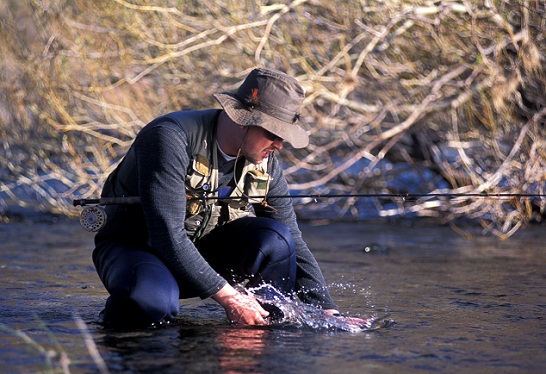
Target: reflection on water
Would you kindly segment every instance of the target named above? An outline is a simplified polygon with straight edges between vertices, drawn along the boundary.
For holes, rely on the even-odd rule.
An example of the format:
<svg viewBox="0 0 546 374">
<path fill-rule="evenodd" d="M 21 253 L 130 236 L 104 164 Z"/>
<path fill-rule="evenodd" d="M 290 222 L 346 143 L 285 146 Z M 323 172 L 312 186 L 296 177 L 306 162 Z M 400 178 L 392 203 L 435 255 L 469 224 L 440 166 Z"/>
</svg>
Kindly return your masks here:
<svg viewBox="0 0 546 374">
<path fill-rule="evenodd" d="M 228 329 L 224 330 L 218 334 L 218 343 L 220 347 L 219 362 L 219 367 L 222 372 L 256 372 L 260 366 L 259 362 L 259 358 L 264 354 L 268 336 L 268 330 L 238 328 L 236 329 Z"/>
<path fill-rule="evenodd" d="M 136 373 L 141 372 L 206 372 L 235 373 L 306 372 L 376 373 L 445 371 L 450 372 L 512 372 L 539 373 L 546 371 L 546 274 L 545 227 L 521 230 L 505 242 L 486 236 L 467 241 L 446 228 L 359 224 L 341 224 L 319 227 L 303 226 L 304 235 L 321 266 L 341 311 L 350 316 L 362 317 L 389 314 L 397 323 L 382 330 L 354 333 L 328 328 L 313 328 L 307 325 L 284 324 L 262 327 L 244 327 L 228 325 L 222 309 L 213 302 L 194 299 L 181 301 L 182 313 L 170 326 L 153 329 L 126 331 L 107 330 L 94 323 L 107 295 L 101 285 L 91 264 L 92 236 L 80 230 L 77 223 L 61 222 L 55 224 L 18 224 L 0 225 L 2 248 L 0 252 L 0 268 L 2 283 L 0 295 L 0 373 L 40 372 L 49 367 L 59 368 L 63 351 L 69 359 L 70 372 L 97 372 L 97 367 L 82 336 L 82 332 L 74 322 L 74 314 L 83 318 L 110 372 Z"/>
</svg>

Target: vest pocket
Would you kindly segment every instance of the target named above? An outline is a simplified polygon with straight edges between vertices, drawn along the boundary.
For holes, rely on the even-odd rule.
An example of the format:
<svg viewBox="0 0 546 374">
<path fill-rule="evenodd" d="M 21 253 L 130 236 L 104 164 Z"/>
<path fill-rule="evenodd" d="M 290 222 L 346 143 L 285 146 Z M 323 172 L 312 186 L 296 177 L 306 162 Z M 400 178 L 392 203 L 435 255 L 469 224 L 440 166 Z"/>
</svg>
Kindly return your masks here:
<svg viewBox="0 0 546 374">
<path fill-rule="evenodd" d="M 191 172 L 187 175 L 186 180 L 186 185 L 190 186 L 194 189 L 198 189 L 202 187 L 208 181 L 210 174 L 210 163 L 206 156 L 199 154 L 193 158 L 192 163 Z"/>
<path fill-rule="evenodd" d="M 245 180 L 244 190 L 248 197 L 249 197 L 248 202 L 252 204 L 261 203 L 265 198 L 268 188 L 270 177 L 270 175 L 257 169 L 249 170 L 246 175 Z"/>
</svg>

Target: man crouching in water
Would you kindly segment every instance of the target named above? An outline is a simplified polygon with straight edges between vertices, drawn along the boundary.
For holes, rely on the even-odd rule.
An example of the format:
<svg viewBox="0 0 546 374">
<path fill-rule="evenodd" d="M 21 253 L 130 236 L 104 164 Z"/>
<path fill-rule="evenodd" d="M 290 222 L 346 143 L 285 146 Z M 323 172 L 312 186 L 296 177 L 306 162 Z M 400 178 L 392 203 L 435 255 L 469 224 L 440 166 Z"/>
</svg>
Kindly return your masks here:
<svg viewBox="0 0 546 374">
<path fill-rule="evenodd" d="M 171 321 L 179 312 L 179 299 L 193 297 L 212 298 L 224 308 L 228 318 L 233 323 L 251 325 L 267 324 L 268 313 L 252 295 L 238 290 L 231 285 L 247 279 L 246 287 L 255 287 L 265 283 L 288 295 L 295 295 L 305 303 L 312 304 L 335 316 L 338 310 L 327 289 L 321 270 L 302 237 L 290 199 L 274 197 L 290 194 L 281 166 L 273 151 L 282 150 L 284 140 L 296 148 L 308 146 L 308 135 L 299 125 L 299 113 L 304 97 L 304 90 L 296 79 L 278 71 L 267 69 L 255 69 L 246 78 L 236 93 L 220 93 L 214 95 L 223 109 L 176 112 L 157 118 L 141 130 L 124 159 L 108 178 L 101 197 L 140 196 L 141 205 L 110 205 L 106 207 L 108 219 L 106 226 L 96 234 L 93 258 L 98 274 L 109 293 L 101 318 L 105 325 L 123 327 L 144 326 Z M 272 198 L 264 200 L 269 193 Z"/>
</svg>

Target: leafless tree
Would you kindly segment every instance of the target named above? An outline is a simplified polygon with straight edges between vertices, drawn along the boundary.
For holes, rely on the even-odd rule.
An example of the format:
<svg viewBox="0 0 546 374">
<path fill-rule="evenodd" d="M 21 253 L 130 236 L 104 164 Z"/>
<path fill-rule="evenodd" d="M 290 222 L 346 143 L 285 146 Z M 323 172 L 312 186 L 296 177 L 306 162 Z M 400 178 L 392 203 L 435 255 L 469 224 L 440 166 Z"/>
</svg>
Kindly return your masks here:
<svg viewBox="0 0 546 374">
<path fill-rule="evenodd" d="M 546 5 L 542 1 L 522 0 L 451 1 L 305 0 L 266 2 L 248 0 L 154 1 L 33 0 L 30 7 L 11 0 L 3 5 L 0 35 L 1 70 L 0 131 L 5 161 L 0 169 L 0 193 L 21 204 L 38 202 L 43 209 L 72 213 L 71 198 L 97 196 L 108 173 L 116 166 L 140 128 L 156 116 L 170 111 L 211 107 L 213 92 L 234 90 L 253 66 L 275 67 L 296 76 L 307 89 L 303 120 L 313 139 L 308 149 L 283 152 L 291 189 L 304 193 L 392 193 L 401 194 L 446 193 L 458 196 L 424 197 L 409 202 L 402 199 L 325 199 L 315 203 L 296 205 L 303 216 L 363 218 L 363 206 L 370 205 L 381 216 L 426 216 L 454 224 L 462 217 L 480 222 L 484 230 L 506 238 L 524 224 L 545 219 L 546 155 L 545 127 L 546 119 Z M 498 199 L 459 196 L 465 193 L 521 193 L 537 195 Z"/>
</svg>

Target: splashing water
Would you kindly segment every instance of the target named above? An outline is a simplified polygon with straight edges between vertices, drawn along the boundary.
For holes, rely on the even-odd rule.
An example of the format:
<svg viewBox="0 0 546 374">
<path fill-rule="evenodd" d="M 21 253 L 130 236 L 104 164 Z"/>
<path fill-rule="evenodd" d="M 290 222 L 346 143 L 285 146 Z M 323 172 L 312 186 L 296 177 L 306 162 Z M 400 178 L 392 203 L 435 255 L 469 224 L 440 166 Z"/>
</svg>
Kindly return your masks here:
<svg viewBox="0 0 546 374">
<path fill-rule="evenodd" d="M 376 316 L 372 316 L 367 318 L 355 318 L 343 316 L 335 316 L 318 307 L 295 300 L 283 294 L 271 285 L 266 284 L 246 290 L 255 297 L 260 303 L 270 314 L 270 325 L 283 325 L 299 327 L 308 327 L 314 329 L 325 329 L 346 331 L 353 333 L 376 330 L 390 325 L 395 322 L 385 316 L 380 317 Z"/>
</svg>

